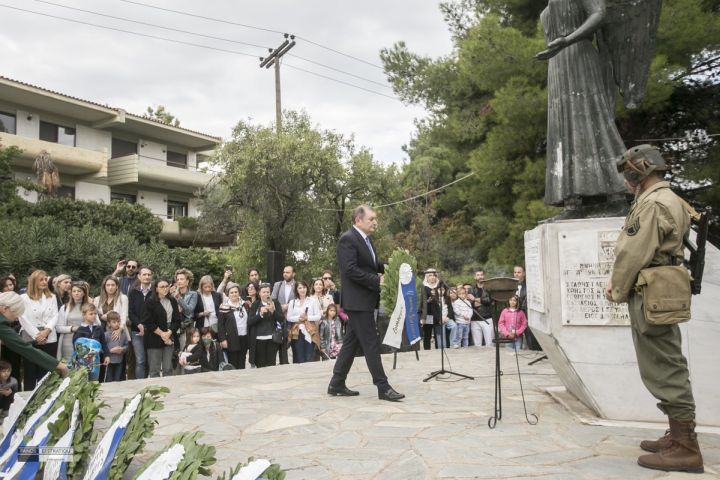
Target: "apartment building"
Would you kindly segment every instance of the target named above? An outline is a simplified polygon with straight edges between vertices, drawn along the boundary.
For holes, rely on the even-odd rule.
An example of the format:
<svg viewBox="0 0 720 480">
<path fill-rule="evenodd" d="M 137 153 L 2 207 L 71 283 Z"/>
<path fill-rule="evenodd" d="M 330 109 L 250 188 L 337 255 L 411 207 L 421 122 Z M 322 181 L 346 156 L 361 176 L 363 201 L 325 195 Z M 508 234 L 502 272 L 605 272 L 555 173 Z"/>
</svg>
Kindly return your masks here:
<svg viewBox="0 0 720 480">
<path fill-rule="evenodd" d="M 178 217 L 198 217 L 197 191 L 210 181 L 211 175 L 197 169 L 221 142 L 220 138 L 178 127 L 89 101 L 80 99 L 0 76 L 0 144 L 4 147 L 15 146 L 24 151 L 15 164 L 17 178 L 34 180 L 33 164 L 36 156 L 45 149 L 59 170 L 62 186 L 58 193 L 79 200 L 90 200 L 103 202 L 122 201 L 142 204 L 164 221 L 162 238 L 172 244 L 187 244 L 194 239 L 194 231 L 180 228 Z M 34 201 L 37 196 L 34 192 L 22 191 L 27 200 Z M 227 239 L 219 239 L 219 243 L 226 243 Z"/>
</svg>

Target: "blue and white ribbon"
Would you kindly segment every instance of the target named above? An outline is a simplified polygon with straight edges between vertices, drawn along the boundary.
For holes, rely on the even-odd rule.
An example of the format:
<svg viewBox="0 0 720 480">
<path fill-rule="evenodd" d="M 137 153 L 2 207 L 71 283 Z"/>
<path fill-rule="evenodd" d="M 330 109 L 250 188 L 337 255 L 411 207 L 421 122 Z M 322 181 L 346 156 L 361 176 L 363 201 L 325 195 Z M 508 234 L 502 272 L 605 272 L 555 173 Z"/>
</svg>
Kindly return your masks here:
<svg viewBox="0 0 720 480">
<path fill-rule="evenodd" d="M 396 304 L 390 318 L 390 320 L 383 343 L 394 348 L 399 349 L 401 345 L 403 331 L 405 331 L 409 344 L 412 345 L 420 340 L 419 329 L 417 325 L 417 295 L 415 287 L 415 277 L 409 264 L 405 263 L 400 264 Z"/>
<path fill-rule="evenodd" d="M 107 431 L 101 440 L 91 458 L 87 469 L 83 478 L 85 480 L 97 480 L 107 478 L 111 466 L 118 446 L 127 428 L 128 424 L 134 415 L 142 399 L 141 395 L 137 394 L 131 401 Z"/>
<path fill-rule="evenodd" d="M 43 480 L 67 480 L 67 466 L 72 460 L 72 455 L 65 453 L 61 453 L 58 455 L 52 455 L 48 456 L 43 471 Z M 68 452 L 73 449 L 73 438 L 77 427 L 79 412 L 79 401 L 75 400 L 68 430 L 56 443 L 55 447 L 60 451 Z"/>
</svg>

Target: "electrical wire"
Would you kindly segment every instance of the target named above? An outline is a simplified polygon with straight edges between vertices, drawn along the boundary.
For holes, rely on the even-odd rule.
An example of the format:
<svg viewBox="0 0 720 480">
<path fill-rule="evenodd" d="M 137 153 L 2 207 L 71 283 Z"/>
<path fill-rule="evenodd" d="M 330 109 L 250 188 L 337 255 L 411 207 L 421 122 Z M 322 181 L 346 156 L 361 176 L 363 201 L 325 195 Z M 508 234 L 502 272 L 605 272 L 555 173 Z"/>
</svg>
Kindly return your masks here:
<svg viewBox="0 0 720 480">
<path fill-rule="evenodd" d="M 242 45 L 250 46 L 266 50 L 271 49 L 268 46 L 239 41 L 215 36 L 198 33 L 151 23 L 141 21 L 83 9 L 56 3 L 45 0 L 32 0 L 36 2 L 75 11 L 86 13 L 102 17 L 114 19 L 151 27 L 197 36 L 210 39 L 224 41 Z"/>
<path fill-rule="evenodd" d="M 645 139 L 637 139 L 633 141 L 638 142 L 645 141 L 648 142 L 666 141 L 681 140 L 689 140 L 689 138 L 687 137 L 665 137 L 667 138 Z M 714 133 L 712 134 L 703 134 L 703 136 L 708 137 L 713 137 L 720 136 L 720 133 Z"/>
<path fill-rule="evenodd" d="M 153 39 L 211 50 L 227 53 L 257 58 L 257 55 L 243 52 L 190 42 L 154 35 L 117 28 L 51 14 L 35 11 L 0 3 L 0 7 L 55 19 L 84 25 Z M 286 64 L 290 68 L 344 85 L 377 95 L 399 101 L 398 98 L 341 80 L 295 66 Z"/>
<path fill-rule="evenodd" d="M 186 34 L 209 39 L 221 41 L 263 49 L 265 51 L 273 49 L 266 45 L 262 45 L 221 37 L 160 25 L 129 18 L 69 6 L 45 0 L 33 0 L 35 2 L 70 10 L 89 14 L 101 17 L 113 19 L 150 27 Z M 330 66 L 314 60 L 293 54 L 287 55 L 321 67 L 374 84 L 392 90 L 392 87 L 386 84 Z"/>
<path fill-rule="evenodd" d="M 215 22 L 221 23 L 262 31 L 274 33 L 284 34 L 287 33 L 277 30 L 250 25 L 212 17 L 205 16 L 188 12 L 161 7 L 132 0 L 117 0 L 125 3 L 168 12 Z M 382 70 L 383 67 L 368 61 L 324 45 L 302 36 L 296 35 L 296 38 L 318 47 L 346 57 L 362 63 Z"/>
</svg>

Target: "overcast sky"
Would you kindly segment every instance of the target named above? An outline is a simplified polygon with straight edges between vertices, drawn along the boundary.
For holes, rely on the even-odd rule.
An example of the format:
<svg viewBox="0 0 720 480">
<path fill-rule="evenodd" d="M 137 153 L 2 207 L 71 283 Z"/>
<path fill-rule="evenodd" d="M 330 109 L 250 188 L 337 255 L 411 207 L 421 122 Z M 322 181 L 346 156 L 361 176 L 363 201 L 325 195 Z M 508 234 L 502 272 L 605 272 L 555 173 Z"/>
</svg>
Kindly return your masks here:
<svg viewBox="0 0 720 480">
<path fill-rule="evenodd" d="M 51 15 L 250 54 L 246 56 L 215 51 L 112 31 L 1 7 L 0 75 L 142 115 L 147 106 L 162 104 L 181 120 L 181 126 L 228 139 L 237 120 L 247 119 L 267 125 L 275 119 L 274 71 L 259 68 L 258 58 L 268 52 L 261 48 L 185 34 L 70 10 L 34 0 L 2 0 L 3 4 Z M 436 57 L 448 54 L 453 46 L 435 0 L 367 0 L 360 2 L 320 0 L 270 0 L 260 1 L 220 0 L 137 0 L 137 2 L 294 34 L 300 37 L 291 53 L 383 84 L 379 85 L 333 71 L 288 55 L 281 70 L 283 109 L 305 109 L 318 126 L 355 137 L 356 145 L 368 147 L 380 162 L 398 162 L 406 158 L 400 147 L 408 142 L 414 129 L 413 119 L 425 116 L 421 108 L 404 106 L 399 100 L 388 98 L 292 69 L 291 65 L 392 96 L 381 69 L 348 58 L 308 43 L 306 39 L 379 65 L 379 50 L 401 40 L 407 43 L 411 51 Z M 53 3 L 261 46 L 276 47 L 284 38 L 279 34 L 209 21 L 114 0 L 51 0 Z"/>
</svg>

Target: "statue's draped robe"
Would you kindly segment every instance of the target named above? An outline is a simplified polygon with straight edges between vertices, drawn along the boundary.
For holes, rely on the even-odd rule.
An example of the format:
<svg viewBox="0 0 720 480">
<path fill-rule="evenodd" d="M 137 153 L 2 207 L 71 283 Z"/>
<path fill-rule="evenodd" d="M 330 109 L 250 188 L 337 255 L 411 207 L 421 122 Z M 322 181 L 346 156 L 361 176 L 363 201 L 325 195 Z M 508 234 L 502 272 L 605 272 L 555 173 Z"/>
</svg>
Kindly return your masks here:
<svg viewBox="0 0 720 480">
<path fill-rule="evenodd" d="M 608 195 L 624 192 L 622 177 L 617 173 L 615 163 L 626 149 L 617 130 L 614 119 L 614 87 L 608 84 L 608 72 L 603 67 L 600 56 L 591 39 L 584 39 L 565 48 L 548 61 L 548 101 L 547 158 L 545 200 L 546 204 L 563 205 L 569 198 Z M 542 12 L 541 17 L 547 42 L 570 34 L 583 24 L 588 16 L 580 1 L 574 0 L 550 0 L 548 7 Z"/>
</svg>

